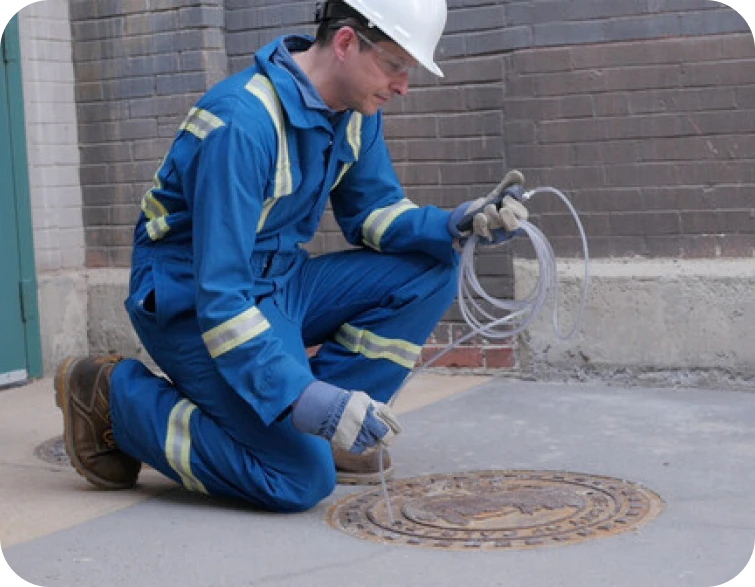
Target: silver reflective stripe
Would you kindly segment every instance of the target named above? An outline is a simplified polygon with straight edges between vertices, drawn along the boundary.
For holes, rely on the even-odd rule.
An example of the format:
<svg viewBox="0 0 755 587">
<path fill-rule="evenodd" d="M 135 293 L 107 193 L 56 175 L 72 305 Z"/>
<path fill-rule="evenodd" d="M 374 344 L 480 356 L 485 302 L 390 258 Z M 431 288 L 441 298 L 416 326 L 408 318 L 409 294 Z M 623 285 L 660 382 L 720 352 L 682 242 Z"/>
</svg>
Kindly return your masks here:
<svg viewBox="0 0 755 587">
<path fill-rule="evenodd" d="M 375 210 L 368 216 L 364 223 L 362 228 L 364 244 L 380 252 L 380 241 L 385 233 L 398 216 L 411 209 L 415 209 L 418 207 L 408 199 L 404 199 L 388 207 Z"/>
<path fill-rule="evenodd" d="M 225 123 L 219 118 L 206 110 L 192 107 L 180 127 L 180 130 L 185 130 L 202 140 L 211 132 L 216 129 L 222 127 Z"/>
<path fill-rule="evenodd" d="M 421 354 L 421 346 L 401 339 L 388 339 L 375 334 L 367 330 L 360 329 L 345 323 L 337 332 L 335 336 L 335 341 L 351 352 L 357 353 L 371 359 L 385 359 L 409 369 L 413 368 Z"/>
<path fill-rule="evenodd" d="M 256 307 L 251 308 L 218 326 L 204 333 L 202 337 L 211 357 L 215 358 L 245 343 L 270 328 L 270 324 Z"/>
<path fill-rule="evenodd" d="M 165 453 L 168 464 L 180 477 L 183 485 L 187 490 L 207 493 L 206 487 L 193 475 L 191 468 L 191 445 L 190 422 L 192 413 L 198 408 L 186 399 L 179 401 L 174 407 L 169 415 L 165 446 Z"/>
<path fill-rule="evenodd" d="M 258 73 L 253 76 L 245 86 L 248 91 L 260 100 L 271 118 L 275 128 L 278 144 L 274 184 L 272 197 L 265 201 L 257 229 L 258 234 L 262 229 L 267 218 L 278 199 L 291 194 L 293 190 L 293 183 L 283 110 L 278 96 L 272 84 L 267 77 Z"/>
</svg>

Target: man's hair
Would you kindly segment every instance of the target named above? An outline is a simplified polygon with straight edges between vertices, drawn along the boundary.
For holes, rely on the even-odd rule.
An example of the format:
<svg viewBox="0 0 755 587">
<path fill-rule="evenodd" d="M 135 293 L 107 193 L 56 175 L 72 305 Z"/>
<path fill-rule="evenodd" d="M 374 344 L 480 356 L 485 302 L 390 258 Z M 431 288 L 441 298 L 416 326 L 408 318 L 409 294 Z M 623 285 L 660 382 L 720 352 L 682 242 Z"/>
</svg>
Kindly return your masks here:
<svg viewBox="0 0 755 587">
<path fill-rule="evenodd" d="M 341 0 L 329 0 L 323 3 L 318 3 L 316 21 L 318 25 L 315 37 L 315 43 L 320 46 L 326 46 L 330 43 L 338 30 L 346 26 L 350 27 L 364 35 L 367 39 L 373 42 L 392 40 L 377 27 L 369 25 L 369 21 L 363 15 Z M 365 47 L 360 39 L 360 49 Z"/>
</svg>

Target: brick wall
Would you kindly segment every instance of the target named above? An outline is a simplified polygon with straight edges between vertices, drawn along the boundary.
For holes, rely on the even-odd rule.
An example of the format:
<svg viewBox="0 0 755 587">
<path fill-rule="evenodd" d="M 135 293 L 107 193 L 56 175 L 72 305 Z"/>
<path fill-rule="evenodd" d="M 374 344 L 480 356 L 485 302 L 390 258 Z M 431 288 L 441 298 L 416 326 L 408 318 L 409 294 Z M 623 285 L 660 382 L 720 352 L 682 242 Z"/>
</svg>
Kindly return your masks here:
<svg viewBox="0 0 755 587">
<path fill-rule="evenodd" d="M 410 95 L 394 102 L 386 112 L 386 135 L 399 177 L 414 202 L 449 207 L 486 193 L 511 166 L 525 170 L 531 186 L 552 184 L 565 190 L 582 214 L 594 256 L 608 258 L 633 256 L 686 258 L 751 257 L 755 251 L 753 188 L 753 122 L 755 45 L 745 22 L 735 11 L 717 2 L 696 0 L 569 0 L 500 1 L 449 0 L 448 27 L 436 54 L 447 77 L 440 80 L 421 70 L 412 74 Z M 257 48 L 283 32 L 313 32 L 313 0 L 71 0 L 80 126 L 88 266 L 127 266 L 132 224 L 138 210 L 138 202 L 182 115 L 198 94 L 224 73 L 243 69 Z M 530 202 L 534 216 L 560 255 L 573 256 L 579 252 L 573 226 L 555 200 L 542 196 Z M 441 364 L 509 368 L 515 364 L 514 349 L 478 340 Z M 512 258 L 508 250 L 493 250 L 479 257 L 481 279 L 492 293 L 505 296 L 513 293 Z M 315 255 L 346 246 L 329 211 L 309 248 Z M 458 336 L 461 321 L 456 307 L 451 309 L 428 342 L 428 355 Z"/>
<path fill-rule="evenodd" d="M 70 0 L 81 155 L 81 176 L 86 243 L 86 262 L 89 267 L 125 267 L 129 264 L 133 225 L 139 213 L 139 203 L 186 112 L 203 92 L 227 74 L 222 0 Z"/>
<path fill-rule="evenodd" d="M 508 164 L 523 169 L 533 185 L 551 185 L 563 188 L 582 215 L 593 257 L 703 258 L 752 257 L 755 253 L 754 140 L 750 132 L 755 116 L 755 43 L 743 20 L 734 11 L 712 2 L 687 2 L 688 12 L 667 15 L 662 9 L 675 6 L 671 2 L 657 3 L 658 13 L 614 19 L 613 9 L 627 10 L 629 4 L 596 3 L 606 11 L 591 13 L 592 20 L 585 20 L 580 1 L 563 8 L 568 23 L 552 24 L 565 46 L 524 48 L 506 55 L 505 131 Z M 553 197 L 543 196 L 533 200 L 530 209 L 560 255 L 578 255 L 581 249 L 574 226 L 562 205 Z M 598 48 L 575 37 L 602 41 Z M 529 13 L 522 21 L 537 19 L 537 13 Z"/>
</svg>

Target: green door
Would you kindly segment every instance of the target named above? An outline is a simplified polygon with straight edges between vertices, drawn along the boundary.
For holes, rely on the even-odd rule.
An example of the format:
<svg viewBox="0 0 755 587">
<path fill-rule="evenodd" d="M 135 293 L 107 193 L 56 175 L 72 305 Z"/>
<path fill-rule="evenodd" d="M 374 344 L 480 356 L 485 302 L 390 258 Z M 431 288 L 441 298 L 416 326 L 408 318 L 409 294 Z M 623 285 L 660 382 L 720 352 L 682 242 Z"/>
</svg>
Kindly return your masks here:
<svg viewBox="0 0 755 587">
<path fill-rule="evenodd" d="M 41 375 L 35 281 L 28 195 L 28 175 L 26 171 L 26 159 L 20 72 L 18 49 L 17 22 L 15 17 L 3 32 L 0 63 L 0 387 L 21 383 L 30 377 Z"/>
</svg>

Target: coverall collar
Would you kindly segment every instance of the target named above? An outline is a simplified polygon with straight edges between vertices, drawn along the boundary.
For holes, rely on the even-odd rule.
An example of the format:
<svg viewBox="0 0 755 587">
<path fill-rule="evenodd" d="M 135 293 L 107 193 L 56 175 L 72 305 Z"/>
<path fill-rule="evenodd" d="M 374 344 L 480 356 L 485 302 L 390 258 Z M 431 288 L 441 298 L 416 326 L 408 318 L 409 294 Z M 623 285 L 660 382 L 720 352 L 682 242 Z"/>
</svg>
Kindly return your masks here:
<svg viewBox="0 0 755 587">
<path fill-rule="evenodd" d="M 300 128 L 309 128 L 322 127 L 331 132 L 339 125 L 344 113 L 336 113 L 325 104 L 310 81 L 294 61 L 288 47 L 304 48 L 314 42 L 311 37 L 300 35 L 288 35 L 277 39 L 260 49 L 255 55 L 256 62 L 261 72 L 268 77 L 274 86 L 291 125 Z"/>
</svg>

